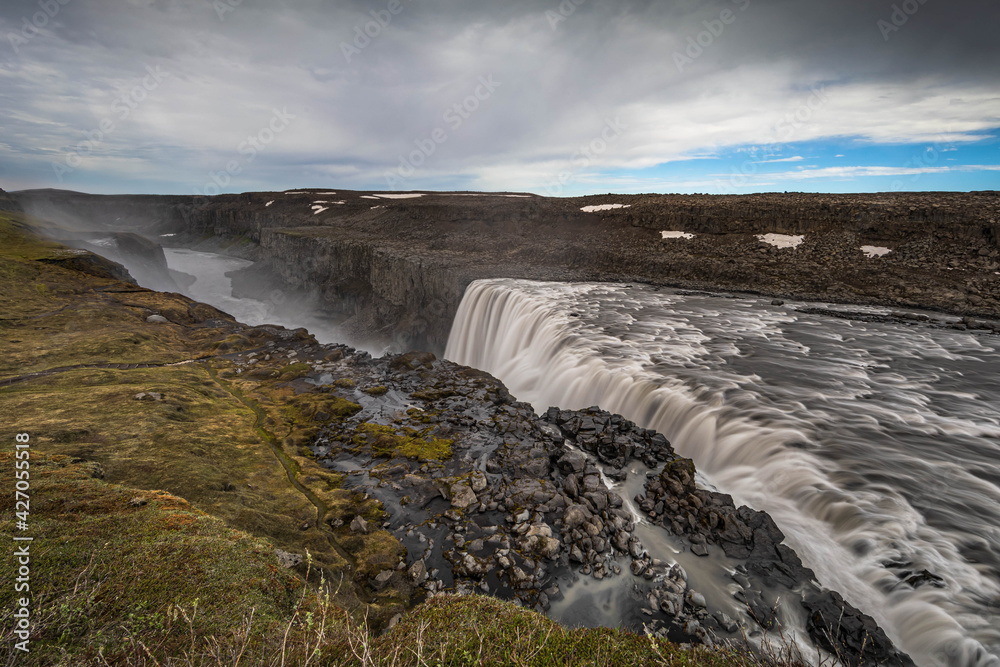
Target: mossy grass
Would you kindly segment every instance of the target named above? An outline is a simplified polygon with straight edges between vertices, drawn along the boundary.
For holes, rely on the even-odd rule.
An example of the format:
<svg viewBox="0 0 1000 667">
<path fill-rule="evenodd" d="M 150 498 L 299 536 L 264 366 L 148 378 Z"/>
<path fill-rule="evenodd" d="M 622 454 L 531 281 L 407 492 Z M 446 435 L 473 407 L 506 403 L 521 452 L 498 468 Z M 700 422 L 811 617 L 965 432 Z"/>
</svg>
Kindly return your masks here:
<svg viewBox="0 0 1000 667">
<path fill-rule="evenodd" d="M 266 539 L 290 553 L 312 552 L 315 569 L 349 576 L 341 596 L 355 594 L 349 577 L 383 557 L 375 553 L 380 544 L 392 558 L 400 551 L 380 536 L 360 545 L 357 555 L 345 550 L 327 520 L 379 513 L 378 502 L 339 488 L 343 477 L 319 466 L 304 447 L 320 423 L 315 417 L 324 411 L 334 423 L 361 408 L 337 396 L 311 391 L 297 396 L 279 377 L 254 379 L 235 373 L 234 362 L 216 355 L 265 343 L 252 331 L 199 324 L 207 318 L 231 319 L 218 311 L 175 294 L 162 294 L 36 260 L 62 251 L 57 246 L 32 235 L 30 222 L 0 213 L 0 234 L 8 243 L 0 246 L 0 296 L 4 307 L 0 330 L 0 407 L 5 417 L 0 433 L 5 442 L 12 442 L 14 432 L 29 432 L 39 454 L 70 456 L 96 462 L 104 468 L 107 481 L 149 490 L 163 489 L 239 529 Z M 148 312 L 164 313 L 170 323 L 147 323 Z M 136 400 L 136 394 L 160 393 L 160 400 Z M 362 592 L 366 601 L 378 605 L 380 597 Z M 297 375 L 310 365 L 297 362 L 292 370 Z M 44 293 L 31 287 L 41 279 L 47 287 Z M 228 383 L 221 377 L 226 371 L 238 379 Z"/>
<path fill-rule="evenodd" d="M 56 665 L 61 664 L 115 664 L 140 642 L 163 655 L 181 654 L 191 641 L 191 633 L 201 637 L 230 635 L 234 628 L 233 619 L 253 616 L 248 631 L 259 637 L 279 631 L 304 590 L 304 582 L 278 565 L 271 543 L 230 528 L 223 521 L 198 510 L 183 499 L 165 492 L 110 485 L 93 477 L 99 469 L 92 464 L 73 463 L 71 457 L 37 455 L 30 461 L 32 504 L 30 517 L 31 553 L 31 593 L 33 620 L 31 651 L 16 664 Z M 4 569 L 2 620 L 5 646 L 10 647 L 13 587 Z M 1 501 L 0 533 L 13 533 L 14 500 L 5 495 Z M 13 486 L 13 454 L 0 452 L 0 477 L 7 486 Z M 193 619 L 190 627 L 179 621 L 183 614 Z"/>
<path fill-rule="evenodd" d="M 438 438 L 429 434 L 429 429 L 419 431 L 410 427 L 364 423 L 357 427 L 351 441 L 357 450 L 367 448 L 373 457 L 390 459 L 397 458 L 407 458 L 423 462 L 441 461 L 451 458 L 454 440 Z"/>
</svg>

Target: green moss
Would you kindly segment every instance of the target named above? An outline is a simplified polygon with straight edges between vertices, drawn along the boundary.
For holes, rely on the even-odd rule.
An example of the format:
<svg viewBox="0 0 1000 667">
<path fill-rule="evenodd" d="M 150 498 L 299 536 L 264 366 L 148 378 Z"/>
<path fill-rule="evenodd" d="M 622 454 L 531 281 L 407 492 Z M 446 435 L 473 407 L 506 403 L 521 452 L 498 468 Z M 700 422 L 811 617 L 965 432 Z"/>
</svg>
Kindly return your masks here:
<svg viewBox="0 0 1000 667">
<path fill-rule="evenodd" d="M 370 448 L 372 456 L 380 458 L 408 458 L 424 462 L 445 460 L 452 456 L 453 440 L 436 438 L 410 428 L 403 427 L 401 435 L 394 426 L 365 423 L 358 426 L 351 441 L 358 448 L 366 446 Z"/>
<path fill-rule="evenodd" d="M 338 388 L 353 389 L 356 385 L 355 381 L 350 378 L 339 378 L 332 384 Z"/>
<path fill-rule="evenodd" d="M 215 353 L 224 354 L 246 350 L 255 347 L 254 343 L 244 336 L 238 334 L 234 334 L 227 337 L 213 346 Z"/>
<path fill-rule="evenodd" d="M 381 385 L 377 386 L 371 386 L 363 388 L 362 391 L 365 393 L 375 397 L 384 395 L 388 392 L 388 388 L 384 386 Z"/>
<path fill-rule="evenodd" d="M 434 401 L 459 395 L 456 391 L 448 389 L 428 389 L 415 392 L 412 394 L 413 398 L 426 401 Z"/>
<path fill-rule="evenodd" d="M 307 363 L 299 362 L 291 364 L 285 366 L 279 370 L 280 380 L 283 381 L 290 381 L 307 375 L 313 368 Z"/>
</svg>

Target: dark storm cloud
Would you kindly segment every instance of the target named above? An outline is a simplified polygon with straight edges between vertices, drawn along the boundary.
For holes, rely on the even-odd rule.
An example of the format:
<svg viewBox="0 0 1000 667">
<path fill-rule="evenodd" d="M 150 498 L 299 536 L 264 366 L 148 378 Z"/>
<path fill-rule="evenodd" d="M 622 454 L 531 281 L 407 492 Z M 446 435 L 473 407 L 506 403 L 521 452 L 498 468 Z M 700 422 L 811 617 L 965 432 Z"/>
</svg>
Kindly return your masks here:
<svg viewBox="0 0 1000 667">
<path fill-rule="evenodd" d="M 266 2 L 262 0 L 46 0 L 4 3 L 0 10 L 0 84 L 3 88 L 0 175 L 6 187 L 106 183 L 109 189 L 153 189 L 188 192 L 222 180 L 230 190 L 313 184 L 384 188 L 389 174 L 406 187 L 540 188 L 563 171 L 645 167 L 742 144 L 790 138 L 766 136 L 783 115 L 801 108 L 819 88 L 825 101 L 795 133 L 794 141 L 853 135 L 874 142 L 922 141 L 941 133 L 959 141 L 1000 125 L 1000 43 L 990 33 L 1000 21 L 997 3 L 906 0 L 902 2 L 743 0 L 614 2 L 595 0 L 476 2 L 409 0 Z M 581 145 L 596 145 L 610 122 L 624 128 L 593 154 L 580 159 Z M 276 111 L 289 119 L 279 133 L 268 127 Z M 150 71 L 162 73 L 150 87 Z"/>
</svg>

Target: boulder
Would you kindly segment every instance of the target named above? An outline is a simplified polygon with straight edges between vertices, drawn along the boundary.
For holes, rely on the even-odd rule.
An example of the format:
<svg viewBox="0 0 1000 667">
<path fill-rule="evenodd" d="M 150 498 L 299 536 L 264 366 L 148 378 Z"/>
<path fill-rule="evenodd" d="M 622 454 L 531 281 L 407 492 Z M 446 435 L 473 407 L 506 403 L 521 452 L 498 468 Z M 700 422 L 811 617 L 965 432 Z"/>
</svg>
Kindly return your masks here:
<svg viewBox="0 0 1000 667">
<path fill-rule="evenodd" d="M 458 509 L 465 509 L 474 504 L 478 504 L 477 496 L 469 486 L 463 483 L 456 483 L 451 488 L 451 506 Z"/>
</svg>

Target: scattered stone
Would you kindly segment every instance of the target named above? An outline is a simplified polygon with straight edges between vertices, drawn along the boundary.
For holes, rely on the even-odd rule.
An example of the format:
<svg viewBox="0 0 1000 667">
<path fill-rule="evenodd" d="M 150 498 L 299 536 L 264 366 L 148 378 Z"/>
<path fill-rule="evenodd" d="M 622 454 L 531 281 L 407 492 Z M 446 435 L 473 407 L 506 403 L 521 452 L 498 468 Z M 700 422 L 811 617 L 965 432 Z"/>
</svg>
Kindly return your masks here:
<svg viewBox="0 0 1000 667">
<path fill-rule="evenodd" d="M 288 552 L 280 549 L 275 549 L 275 554 L 281 566 L 286 569 L 292 568 L 302 563 L 304 559 L 302 555 Z"/>
<path fill-rule="evenodd" d="M 377 590 L 381 590 L 387 586 L 394 574 L 394 570 L 384 570 L 374 577 L 373 582 L 373 587 Z"/>
<path fill-rule="evenodd" d="M 358 515 L 352 521 L 350 525 L 350 529 L 352 532 L 366 534 L 368 533 L 368 523 L 362 516 Z"/>
</svg>

